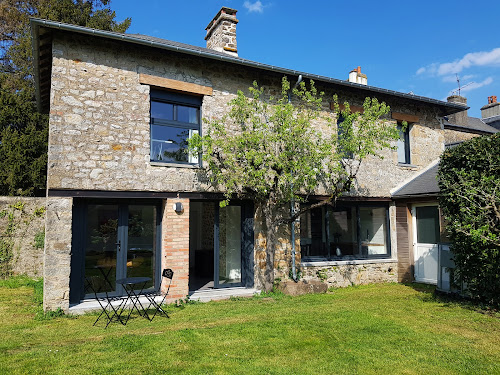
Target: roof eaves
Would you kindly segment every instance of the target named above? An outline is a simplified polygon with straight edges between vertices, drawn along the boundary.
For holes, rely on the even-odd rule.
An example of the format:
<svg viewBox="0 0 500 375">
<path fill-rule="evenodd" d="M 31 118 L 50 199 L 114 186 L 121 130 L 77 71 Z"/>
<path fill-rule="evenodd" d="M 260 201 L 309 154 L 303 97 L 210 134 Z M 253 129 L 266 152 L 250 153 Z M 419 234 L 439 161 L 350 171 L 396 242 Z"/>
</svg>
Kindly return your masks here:
<svg viewBox="0 0 500 375">
<path fill-rule="evenodd" d="M 100 30 L 76 25 L 36 18 L 30 18 L 33 37 L 38 37 L 39 30 L 33 31 L 41 27 L 45 27 L 60 30 L 74 32 L 127 42 L 194 55 L 223 61 L 284 74 L 297 76 L 301 75 L 305 78 L 318 80 L 343 86 L 403 98 L 410 100 L 423 102 L 439 106 L 445 111 L 441 115 L 456 113 L 470 108 L 457 103 L 449 103 L 434 99 L 411 94 L 402 93 L 387 89 L 355 83 L 319 75 L 288 69 L 231 56 L 214 53 L 207 49 L 200 49 L 190 48 L 186 45 L 181 46 L 172 44 L 167 41 L 162 43 L 135 36 L 109 31 Z M 33 49 L 39 48 L 34 38 L 33 39 Z M 37 90 L 37 102 L 39 93 Z"/>
</svg>

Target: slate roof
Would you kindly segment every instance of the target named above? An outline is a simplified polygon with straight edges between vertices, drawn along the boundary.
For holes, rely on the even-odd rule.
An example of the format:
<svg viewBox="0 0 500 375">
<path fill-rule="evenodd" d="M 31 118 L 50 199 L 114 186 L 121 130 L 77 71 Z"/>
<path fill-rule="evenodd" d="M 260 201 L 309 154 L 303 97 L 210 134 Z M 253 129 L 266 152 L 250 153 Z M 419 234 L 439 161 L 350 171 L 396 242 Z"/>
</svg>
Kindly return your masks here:
<svg viewBox="0 0 500 375">
<path fill-rule="evenodd" d="M 392 194 L 392 198 L 405 198 L 409 197 L 430 196 L 437 196 L 440 191 L 438 184 L 437 177 L 439 162 L 435 165 L 421 174 L 417 176 Z"/>
<path fill-rule="evenodd" d="M 455 113 L 467 109 L 467 106 L 457 103 L 450 103 L 439 100 L 406 93 L 399 92 L 378 87 L 363 85 L 329 77 L 308 73 L 261 63 L 209 49 L 168 40 L 139 34 L 127 34 L 101 30 L 37 18 L 29 18 L 32 31 L 35 85 L 38 105 L 41 110 L 48 111 L 50 92 L 50 70 L 52 54 L 51 45 L 51 33 L 56 32 L 68 32 L 75 33 L 113 40 L 121 42 L 148 46 L 154 48 L 177 52 L 196 56 L 250 67 L 274 72 L 286 75 L 303 76 L 304 79 L 311 79 L 340 86 L 348 90 L 362 91 L 366 95 L 379 95 L 403 98 L 412 102 L 421 104 L 426 103 L 437 107 L 442 115 Z"/>
<path fill-rule="evenodd" d="M 445 127 L 452 128 L 459 130 L 466 131 L 483 134 L 492 134 L 500 131 L 485 123 L 482 119 L 468 116 L 468 125 L 466 126 L 459 125 L 450 123 L 449 121 L 445 119 L 444 123 L 443 123 Z"/>
</svg>

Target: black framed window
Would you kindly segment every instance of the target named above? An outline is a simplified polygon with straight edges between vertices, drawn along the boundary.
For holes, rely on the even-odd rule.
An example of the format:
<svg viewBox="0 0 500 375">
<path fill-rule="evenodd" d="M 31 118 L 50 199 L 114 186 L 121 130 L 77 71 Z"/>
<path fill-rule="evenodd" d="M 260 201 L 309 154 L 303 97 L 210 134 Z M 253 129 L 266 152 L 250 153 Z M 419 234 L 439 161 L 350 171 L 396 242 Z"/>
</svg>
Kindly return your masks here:
<svg viewBox="0 0 500 375">
<path fill-rule="evenodd" d="M 301 247 L 302 259 L 306 261 L 343 260 L 370 259 L 375 258 L 390 258 L 391 254 L 390 245 L 389 206 L 381 204 L 349 204 L 345 203 L 334 208 L 327 206 L 319 207 L 306 212 L 300 217 Z"/>
<path fill-rule="evenodd" d="M 156 162 L 165 162 L 191 164 L 198 164 L 198 156 L 188 153 L 188 139 L 195 134 L 199 134 L 200 130 L 201 118 L 200 110 L 202 98 L 193 96 L 158 90 L 151 90 L 151 141 L 150 160 Z"/>
<path fill-rule="evenodd" d="M 399 134 L 399 139 L 397 142 L 397 147 L 398 163 L 406 164 L 410 164 L 410 142 L 409 131 L 410 125 L 406 125 L 406 129 L 403 130 L 403 125 L 398 121 L 397 127 Z"/>
</svg>

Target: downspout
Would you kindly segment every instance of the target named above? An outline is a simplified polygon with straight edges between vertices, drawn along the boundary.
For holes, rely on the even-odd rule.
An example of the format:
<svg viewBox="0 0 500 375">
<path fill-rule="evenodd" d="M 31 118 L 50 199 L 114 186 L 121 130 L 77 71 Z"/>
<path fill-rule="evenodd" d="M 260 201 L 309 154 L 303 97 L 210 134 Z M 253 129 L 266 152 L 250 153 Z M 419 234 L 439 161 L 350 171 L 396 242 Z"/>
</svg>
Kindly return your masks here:
<svg viewBox="0 0 500 375">
<path fill-rule="evenodd" d="M 297 283 L 296 261 L 295 256 L 296 251 L 295 246 L 295 219 L 291 221 L 291 246 L 292 268 L 292 279 Z M 293 196 L 293 182 L 290 185 L 292 196 L 290 204 L 290 209 L 291 217 L 293 217 L 295 213 L 295 202 Z M 299 85 L 302 80 L 302 75 L 299 75 L 298 79 L 295 85 L 294 84 L 294 89 Z M 291 91 L 288 92 L 288 103 L 292 104 L 291 103 Z M 293 170 L 291 173 L 293 174 Z"/>
</svg>

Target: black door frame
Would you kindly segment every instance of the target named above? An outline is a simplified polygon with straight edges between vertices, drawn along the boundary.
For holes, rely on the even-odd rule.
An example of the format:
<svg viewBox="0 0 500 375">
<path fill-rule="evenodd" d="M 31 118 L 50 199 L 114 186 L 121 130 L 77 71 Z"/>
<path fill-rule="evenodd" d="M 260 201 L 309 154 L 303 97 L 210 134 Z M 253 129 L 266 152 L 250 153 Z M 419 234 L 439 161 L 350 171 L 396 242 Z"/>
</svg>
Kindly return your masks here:
<svg viewBox="0 0 500 375">
<path fill-rule="evenodd" d="M 83 199 L 75 198 L 73 204 L 72 243 L 70 281 L 70 303 L 77 303 L 87 298 L 95 298 L 89 293 L 85 294 L 85 257 L 88 207 L 90 204 L 109 205 L 118 205 L 118 217 L 117 240 L 120 243 L 121 251 L 117 251 L 116 279 L 127 277 L 126 273 L 128 232 L 128 207 L 131 205 L 147 205 L 156 207 L 156 234 L 155 243 L 156 249 L 154 257 L 154 289 L 158 290 L 161 284 L 161 221 L 162 217 L 161 206 L 161 200 L 153 199 Z M 122 285 L 116 285 L 116 290 L 109 295 L 125 295 Z"/>
</svg>

